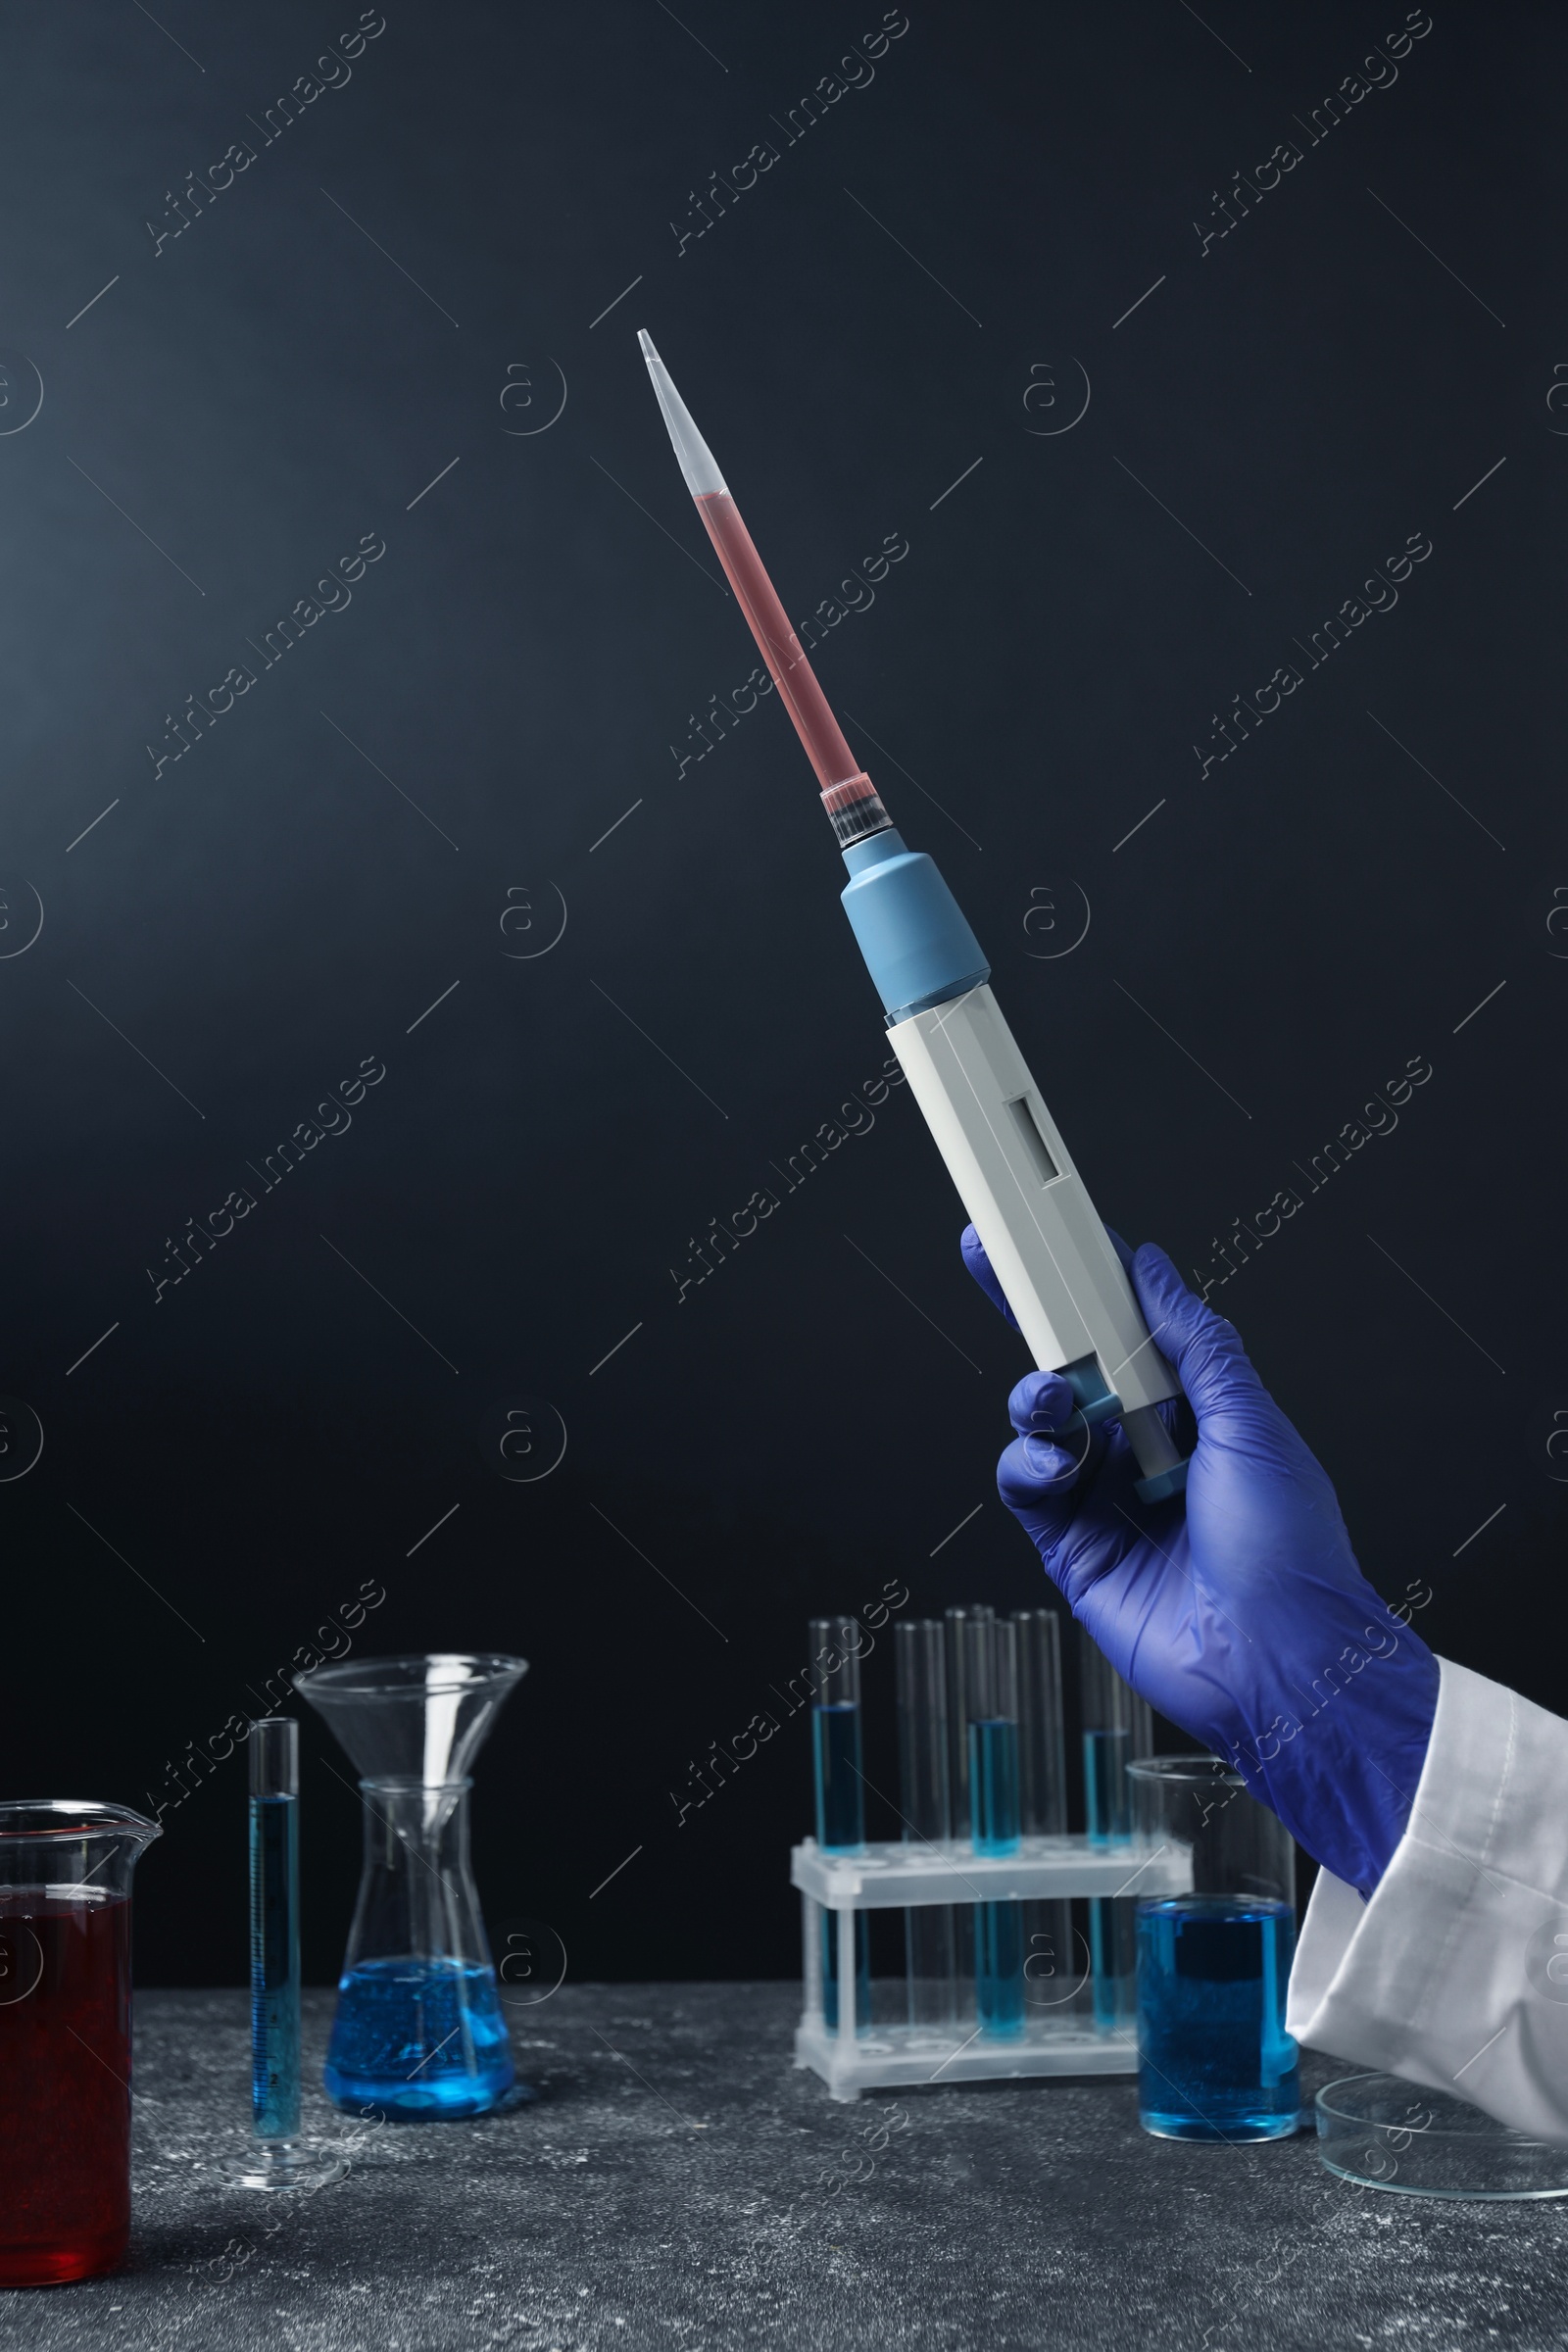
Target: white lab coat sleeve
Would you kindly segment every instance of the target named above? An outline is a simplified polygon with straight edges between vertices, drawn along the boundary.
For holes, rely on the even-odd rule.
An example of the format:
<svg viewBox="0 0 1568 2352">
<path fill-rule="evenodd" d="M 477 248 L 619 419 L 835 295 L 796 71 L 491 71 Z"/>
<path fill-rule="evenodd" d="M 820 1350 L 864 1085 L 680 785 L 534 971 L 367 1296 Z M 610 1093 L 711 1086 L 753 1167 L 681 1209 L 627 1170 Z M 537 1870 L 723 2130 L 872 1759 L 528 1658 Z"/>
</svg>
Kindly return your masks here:
<svg viewBox="0 0 1568 2352">
<path fill-rule="evenodd" d="M 1390 2071 L 1428 2087 L 1455 2092 L 1513 2127 L 1542 2137 L 1568 2140 L 1568 1723 L 1470 1671 L 1443 1660 L 1433 1733 L 1407 1828 L 1370 1902 L 1324 1871 L 1309 1902 L 1290 1984 L 1287 2028 L 1299 2041 L 1367 2069 Z"/>
</svg>

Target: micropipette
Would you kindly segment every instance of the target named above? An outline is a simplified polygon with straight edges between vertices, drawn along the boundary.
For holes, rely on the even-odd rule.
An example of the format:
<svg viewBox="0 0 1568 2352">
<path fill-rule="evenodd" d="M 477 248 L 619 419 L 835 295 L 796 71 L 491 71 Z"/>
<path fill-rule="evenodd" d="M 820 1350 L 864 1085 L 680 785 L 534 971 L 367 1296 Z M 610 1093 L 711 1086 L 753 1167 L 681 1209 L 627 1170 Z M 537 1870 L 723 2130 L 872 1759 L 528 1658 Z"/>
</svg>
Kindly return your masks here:
<svg viewBox="0 0 1568 2352">
<path fill-rule="evenodd" d="M 1188 1467 L 1156 1408 L 1183 1392 L 1151 1336 L 1121 1262 L 989 986 L 990 966 L 933 859 L 907 848 L 842 734 L 719 470 L 645 330 L 639 340 L 678 462 L 734 594 L 811 762 L 850 875 L 842 902 L 885 1008 L 887 1035 L 1039 1368 L 1062 1373 L 1076 1400 L 1076 1431 L 1119 1416 L 1141 1473 L 1135 1491 L 1144 1502 L 1160 1501 L 1184 1489 Z"/>
</svg>

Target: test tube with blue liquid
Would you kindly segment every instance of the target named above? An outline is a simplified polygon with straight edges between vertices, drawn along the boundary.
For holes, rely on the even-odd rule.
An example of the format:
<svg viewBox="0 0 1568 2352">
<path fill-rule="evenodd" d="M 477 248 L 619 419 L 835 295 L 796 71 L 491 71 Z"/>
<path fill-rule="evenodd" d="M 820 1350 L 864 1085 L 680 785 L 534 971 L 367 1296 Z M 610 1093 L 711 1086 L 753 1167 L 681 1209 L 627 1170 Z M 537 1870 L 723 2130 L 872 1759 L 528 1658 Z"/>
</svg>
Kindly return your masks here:
<svg viewBox="0 0 1568 2352">
<path fill-rule="evenodd" d="M 825 1851 L 858 1852 L 865 1844 L 859 1658 L 863 1637 L 858 1621 L 848 1616 L 810 1620 L 811 1678 L 816 1695 L 811 1711 L 816 1838 Z M 837 2032 L 840 2014 L 840 1914 L 824 1909 L 821 1915 L 823 2014 L 826 2031 Z M 870 2022 L 871 1997 L 868 1916 L 861 1910 L 853 1916 L 855 1986 L 854 2009 L 858 2031 L 866 2031 Z"/>
<path fill-rule="evenodd" d="M 246 2159 L 231 2177 L 235 2184 L 271 2191 L 318 2186 L 344 2176 L 349 2164 L 337 2150 L 301 2137 L 301 1978 L 299 1909 L 299 1776 L 297 1721 L 287 1718 L 265 1718 L 252 1724 L 250 1735 L 249 1860 L 252 2059 L 252 2146 Z"/>
<path fill-rule="evenodd" d="M 1093 1849 L 1106 1851 L 1132 1847 L 1133 1818 L 1129 1764 L 1152 1751 L 1152 1711 L 1115 1672 L 1092 1639 L 1080 1627 L 1080 1681 L 1087 1834 Z M 1136 2021 L 1136 1897 L 1094 1898 L 1089 1905 L 1094 2021 L 1098 2032 L 1130 2033 Z"/>
<path fill-rule="evenodd" d="M 969 1792 L 972 1840 L 976 1856 L 1006 1856 L 1019 1851 L 1020 1820 L 1017 1630 L 1013 1622 L 975 1618 L 965 1626 L 967 1702 L 969 1714 Z M 989 2037 L 1021 2036 L 1025 2023 L 1023 1917 L 1019 1901 L 974 1905 L 975 1986 L 976 2012 L 980 2033 Z"/>
<path fill-rule="evenodd" d="M 1139 2112 L 1145 2130 L 1157 2136 L 1228 2142 L 1287 2136 L 1298 2127 L 1300 2104 L 1297 2044 L 1285 2030 L 1285 2005 L 1295 1938 L 1293 1841 L 1278 1819 L 1250 1795 L 1241 1775 L 1215 1756 L 1201 1754 L 1136 1759 L 1128 1768 L 1139 1837 L 1192 1853 L 1192 1892 L 1137 1902 Z"/>
</svg>

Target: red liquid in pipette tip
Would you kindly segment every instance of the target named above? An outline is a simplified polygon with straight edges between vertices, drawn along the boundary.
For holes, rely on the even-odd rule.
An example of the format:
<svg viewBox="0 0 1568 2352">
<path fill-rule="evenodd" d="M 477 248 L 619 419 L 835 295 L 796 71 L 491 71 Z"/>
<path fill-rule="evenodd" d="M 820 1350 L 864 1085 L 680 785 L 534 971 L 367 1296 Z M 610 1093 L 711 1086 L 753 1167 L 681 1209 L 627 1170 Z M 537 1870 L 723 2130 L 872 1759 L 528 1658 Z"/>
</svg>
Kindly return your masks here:
<svg viewBox="0 0 1568 2352">
<path fill-rule="evenodd" d="M 824 790 L 856 778 L 860 772 L 731 497 L 726 490 L 700 495 L 695 501 L 729 581 Z"/>
<path fill-rule="evenodd" d="M 55 1896 L 40 1888 L 7 1888 L 0 1895 L 0 2285 L 61 2283 L 112 2268 L 125 2251 L 128 2236 L 130 2111 L 129 1904 L 125 1899 Z"/>
</svg>

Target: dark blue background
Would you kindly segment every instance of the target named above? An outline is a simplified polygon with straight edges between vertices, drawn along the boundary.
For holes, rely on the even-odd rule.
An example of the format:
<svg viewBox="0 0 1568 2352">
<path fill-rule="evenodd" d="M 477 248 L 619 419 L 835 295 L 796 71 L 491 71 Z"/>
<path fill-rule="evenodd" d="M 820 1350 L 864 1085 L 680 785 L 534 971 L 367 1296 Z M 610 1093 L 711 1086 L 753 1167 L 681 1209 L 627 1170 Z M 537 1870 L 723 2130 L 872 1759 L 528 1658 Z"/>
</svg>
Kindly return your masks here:
<svg viewBox="0 0 1568 2352">
<path fill-rule="evenodd" d="M 1537 263 L 1561 211 L 1560 24 L 1531 6 L 1443 11 L 1382 88 L 1314 145 L 1301 122 L 1405 16 L 1399 7 L 930 8 L 792 145 L 780 122 L 882 12 L 397 5 L 338 87 L 266 146 L 257 122 L 358 12 L 91 3 L 0 30 L 5 417 L 40 413 L 0 442 L 8 678 L 3 855 L 13 956 L 0 964 L 6 1062 L 4 1389 L 41 1419 L 43 1456 L 0 1491 L 11 1605 L 4 1775 L 12 1787 L 166 1806 L 139 1896 L 141 1973 L 154 1982 L 237 1978 L 244 1938 L 242 1762 L 172 1778 L 368 1578 L 386 1591 L 356 1649 L 497 1646 L 533 1661 L 480 1769 L 475 1844 L 488 1914 L 552 1925 L 579 1977 L 788 1974 L 799 1949 L 785 1850 L 808 1817 L 798 1722 L 677 1829 L 672 1791 L 806 1660 L 805 1617 L 907 1582 L 914 1605 L 1035 1602 L 1043 1580 L 992 1484 L 1021 1348 L 966 1281 L 949 1180 L 903 1092 L 682 1303 L 670 1272 L 884 1061 L 879 1010 L 835 900 L 843 873 L 776 700 L 682 776 L 670 748 L 756 659 L 676 472 L 634 339 L 649 325 L 799 617 L 894 532 L 909 553 L 820 649 L 818 673 L 907 836 L 936 854 L 993 957 L 997 990 L 1105 1216 L 1203 1269 L 1233 1222 L 1297 1184 L 1304 1207 L 1217 1296 L 1335 1478 L 1366 1569 L 1446 1652 L 1560 1706 L 1562 1505 L 1545 1440 L 1568 1392 L 1555 1263 L 1568 942 L 1547 928 L 1568 865 L 1548 705 L 1558 654 L 1559 323 Z M 1434 553 L 1236 756 L 1201 773 L 1194 747 L 1417 531 Z M 385 1079 L 186 1279 L 155 1299 L 148 1268 L 368 1055 Z M 357 1876 L 356 1802 L 315 1720 L 307 1726 L 307 1967 L 334 1972 Z M 498 1476 L 484 1434 L 524 1394 L 563 1417 L 565 1459 L 532 1485 Z M 1294 1173 L 1417 1054 L 1432 1079 L 1318 1194 Z M 387 552 L 270 670 L 246 651 L 368 533 Z M 249 660 L 257 685 L 156 779 L 168 714 Z M 1293 138 L 1302 161 L 1206 254 L 1217 192 Z M 257 160 L 175 239 L 170 196 L 247 137 Z M 769 138 L 779 161 L 699 239 L 693 196 Z M 875 1770 L 888 1772 L 887 1643 L 867 1669 Z"/>
</svg>

